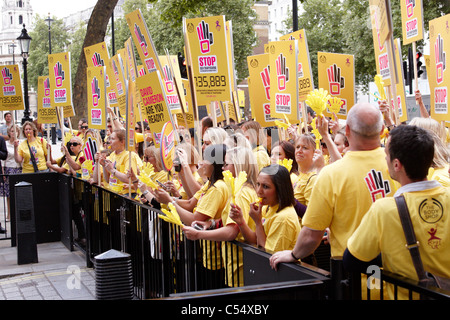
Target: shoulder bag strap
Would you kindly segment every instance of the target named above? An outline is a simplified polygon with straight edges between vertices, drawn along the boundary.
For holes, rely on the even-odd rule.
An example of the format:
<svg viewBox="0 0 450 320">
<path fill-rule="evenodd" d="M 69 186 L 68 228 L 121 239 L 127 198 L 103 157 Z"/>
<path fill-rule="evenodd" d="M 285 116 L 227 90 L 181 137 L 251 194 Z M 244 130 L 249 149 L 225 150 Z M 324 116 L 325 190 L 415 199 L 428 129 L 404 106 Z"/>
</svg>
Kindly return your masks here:
<svg viewBox="0 0 450 320">
<path fill-rule="evenodd" d="M 420 280 L 427 279 L 426 275 L 421 258 L 419 250 L 419 243 L 416 239 L 408 208 L 405 199 L 403 195 L 395 198 L 400 218 L 407 242 L 406 247 L 409 251 L 411 255 L 413 263 L 419 279 Z"/>
<path fill-rule="evenodd" d="M 31 160 L 35 171 L 36 172 L 40 171 L 38 169 L 34 155 L 30 147 L 28 140 L 27 139 L 27 144 L 29 149 L 30 155 Z"/>
</svg>

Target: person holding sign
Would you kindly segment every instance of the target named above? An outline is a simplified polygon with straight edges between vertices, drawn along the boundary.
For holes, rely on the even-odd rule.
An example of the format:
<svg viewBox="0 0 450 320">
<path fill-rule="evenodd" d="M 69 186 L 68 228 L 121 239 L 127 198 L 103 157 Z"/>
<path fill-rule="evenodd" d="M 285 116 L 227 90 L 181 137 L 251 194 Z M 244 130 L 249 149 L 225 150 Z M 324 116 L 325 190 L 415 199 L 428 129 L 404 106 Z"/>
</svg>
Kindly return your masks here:
<svg viewBox="0 0 450 320">
<path fill-rule="evenodd" d="M 168 192 L 160 188 L 155 191 L 155 195 L 158 202 L 166 204 L 171 203 L 174 205 L 183 223 L 189 226 L 195 221 L 201 221 L 214 220 L 214 227 L 216 220 L 220 220 L 223 215 L 228 213 L 230 206 L 229 202 L 230 196 L 230 192 L 227 185 L 223 179 L 222 167 L 224 163 L 226 155 L 226 146 L 223 144 L 216 144 L 206 148 L 203 154 L 204 158 L 198 170 L 200 175 L 208 177 L 208 181 L 205 186 L 197 192 L 201 193 L 196 206 L 193 212 L 184 209 L 178 202 L 183 200 L 173 199 Z M 216 246 L 210 243 L 206 243 L 203 247 L 203 262 L 206 269 L 213 270 L 218 270 L 221 266 L 221 260 L 215 261 L 214 257 L 220 255 L 216 250 Z"/>
<path fill-rule="evenodd" d="M 73 136 L 67 144 L 67 146 L 62 145 L 61 150 L 64 155 L 55 161 L 50 154 L 50 158 L 47 162 L 47 167 L 52 170 L 61 173 L 66 173 L 75 175 L 77 171 L 81 170 L 81 166 L 85 159 L 82 151 L 83 143 L 82 139 L 78 136 Z"/>
<path fill-rule="evenodd" d="M 182 229 L 188 239 L 193 240 L 202 239 L 216 241 L 222 241 L 222 256 L 224 261 L 228 262 L 227 269 L 227 284 L 230 286 L 238 286 L 237 279 L 241 281 L 240 285 L 243 286 L 243 265 L 242 250 L 239 250 L 239 259 L 234 252 L 231 258 L 231 250 L 224 247 L 228 245 L 226 241 L 238 240 L 239 241 L 245 241 L 245 235 L 239 231 L 241 227 L 244 231 L 248 229 L 248 223 L 250 204 L 258 201 L 255 189 L 258 170 L 251 148 L 234 148 L 226 151 L 225 162 L 222 168 L 225 172 L 227 169 L 236 180 L 242 171 L 246 173 L 246 179 L 241 188 L 235 191 L 235 203 L 231 203 L 231 206 L 236 206 L 242 209 L 238 223 L 228 215 L 232 211 L 222 211 L 221 220 L 224 226 L 220 228 L 211 228 L 212 225 L 216 226 L 221 224 L 216 221 L 195 221 L 191 224 L 200 226 L 204 229 L 202 231 L 190 226 Z M 253 225 L 250 230 L 255 230 Z M 238 278 L 237 272 L 241 273 Z M 234 273 L 234 283 L 232 282 Z"/>
<path fill-rule="evenodd" d="M 24 141 L 19 143 L 19 139 L 14 142 L 14 156 L 17 163 L 22 164 L 22 173 L 44 172 L 48 172 L 49 170 L 46 164 L 47 152 L 48 145 L 46 140 L 42 138 L 37 138 L 37 129 L 34 123 L 29 121 L 26 121 L 23 126 L 22 130 L 23 134 L 26 138 Z"/>
<path fill-rule="evenodd" d="M 125 194 L 129 192 L 123 186 L 129 182 L 129 178 L 127 173 L 129 168 L 129 158 L 131 155 L 131 167 L 134 172 L 137 172 L 138 164 L 138 156 L 136 153 L 125 150 L 125 130 L 116 130 L 110 135 L 111 143 L 111 148 L 112 152 L 107 158 L 105 153 L 97 153 L 99 162 L 103 167 L 103 175 L 105 180 L 109 185 L 110 189 L 115 191 L 120 194 Z M 94 183 L 98 183 L 98 166 L 95 166 L 93 177 Z M 136 195 L 132 194 L 132 198 Z"/>
</svg>

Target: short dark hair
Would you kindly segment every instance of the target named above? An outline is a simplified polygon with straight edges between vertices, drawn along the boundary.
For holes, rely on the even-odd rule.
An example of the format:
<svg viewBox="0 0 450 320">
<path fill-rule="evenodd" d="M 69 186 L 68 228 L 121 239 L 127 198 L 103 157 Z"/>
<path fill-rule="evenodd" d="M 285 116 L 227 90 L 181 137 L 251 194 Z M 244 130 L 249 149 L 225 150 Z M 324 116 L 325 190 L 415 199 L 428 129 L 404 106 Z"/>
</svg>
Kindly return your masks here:
<svg viewBox="0 0 450 320">
<path fill-rule="evenodd" d="M 286 167 L 276 164 L 272 164 L 261 169 L 260 174 L 262 173 L 266 174 L 270 176 L 272 182 L 275 186 L 277 194 L 279 206 L 277 212 L 278 212 L 285 208 L 285 207 L 294 206 L 296 202 L 295 199 L 291 181 L 290 174 Z"/>
<path fill-rule="evenodd" d="M 426 178 L 430 167 L 433 161 L 434 153 L 434 140 L 430 133 L 426 130 L 413 125 L 401 125 L 391 130 L 388 145 L 390 160 L 398 159 L 403 166 L 408 177 L 414 181 L 420 181 Z"/>
</svg>

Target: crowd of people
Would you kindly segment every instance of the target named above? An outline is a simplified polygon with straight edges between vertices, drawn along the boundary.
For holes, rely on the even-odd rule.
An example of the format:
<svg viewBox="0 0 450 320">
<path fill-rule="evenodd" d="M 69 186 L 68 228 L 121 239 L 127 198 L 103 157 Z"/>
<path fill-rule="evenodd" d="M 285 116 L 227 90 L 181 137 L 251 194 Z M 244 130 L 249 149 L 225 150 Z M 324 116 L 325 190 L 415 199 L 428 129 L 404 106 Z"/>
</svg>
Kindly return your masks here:
<svg viewBox="0 0 450 320">
<path fill-rule="evenodd" d="M 101 135 L 88 127 L 86 119 L 80 120 L 78 129 L 66 134 L 61 148 L 62 158 L 53 159 L 47 141 L 38 135 L 35 123 L 26 123 L 22 126 L 20 142 L 18 127 L 10 124 L 5 131 L 5 153 L 0 152 L 5 174 L 50 171 L 72 174 L 158 209 L 174 206 L 184 226 L 182 230 L 188 239 L 214 241 L 240 240 L 255 245 L 271 253 L 270 264 L 276 270 L 279 263 L 300 261 L 314 264 L 314 252 L 323 241 L 329 245 L 332 257 L 344 257 L 346 268 L 359 270 L 368 263 L 374 263 L 412 279 L 417 279 L 412 266 L 407 260 L 409 252 L 403 249 L 402 232 L 392 199 L 401 194 L 405 194 L 414 226 L 422 233 L 417 237 L 421 240 L 426 268 L 440 275 L 450 277 L 447 205 L 450 201 L 449 138 L 448 130 L 427 114 L 418 91 L 415 96 L 421 108 L 421 117 L 396 126 L 386 101 L 380 101 L 378 106 L 364 103 L 352 106 L 344 123 L 322 116 L 316 116 L 309 108 L 308 128 L 292 124 L 288 129 L 278 128 L 271 134 L 257 122 L 253 120 L 214 126 L 212 117 L 201 118 L 198 132 L 181 127 L 176 130 L 180 140 L 176 147 L 174 165 L 171 171 L 165 171 L 161 162 L 161 153 L 147 124 L 139 121 L 136 126 L 136 150 L 129 152 L 126 148 L 124 121 L 110 108 L 106 131 Z M 94 158 L 99 165 L 87 166 L 88 161 L 82 150 L 90 131 L 100 145 Z M 242 171 L 246 173 L 246 182 L 234 195 L 223 177 L 226 170 L 237 179 Z M 311 122 L 321 135 L 320 142 L 311 131 Z M 148 172 L 154 183 L 149 184 L 144 175 Z M 208 264 L 205 258 L 205 268 L 218 268 Z M 212 254 L 205 249 L 204 255 Z M 242 265 L 232 271 L 238 272 Z M 0 148 L 4 142 L 0 138 Z"/>
</svg>

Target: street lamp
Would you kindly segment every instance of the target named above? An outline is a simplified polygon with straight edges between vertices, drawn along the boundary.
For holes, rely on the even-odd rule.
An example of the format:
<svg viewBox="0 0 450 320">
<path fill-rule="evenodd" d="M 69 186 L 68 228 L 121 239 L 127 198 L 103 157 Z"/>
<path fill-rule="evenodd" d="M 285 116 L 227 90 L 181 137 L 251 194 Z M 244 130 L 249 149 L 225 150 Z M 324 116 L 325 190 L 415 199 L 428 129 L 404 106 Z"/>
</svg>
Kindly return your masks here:
<svg viewBox="0 0 450 320">
<path fill-rule="evenodd" d="M 48 18 L 44 20 L 48 23 L 48 29 L 49 45 L 49 54 L 53 53 L 52 52 L 51 45 L 51 24 L 54 20 L 50 18 L 50 13 L 48 13 Z"/>
<path fill-rule="evenodd" d="M 22 119 L 22 125 L 27 121 L 33 121 L 30 117 L 30 110 L 28 92 L 27 68 L 27 62 L 30 45 L 32 38 L 28 34 L 25 28 L 25 24 L 23 24 L 23 28 L 20 36 L 17 38 L 23 59 L 24 81 L 23 79 L 24 85 L 24 103 L 25 105 L 24 116 Z"/>
<path fill-rule="evenodd" d="M 48 14 L 48 18 L 44 20 L 48 23 L 48 31 L 49 49 L 49 54 L 53 53 L 52 52 L 51 43 L 51 24 L 54 20 L 50 18 L 50 11 Z M 52 140 L 52 144 L 56 144 L 57 135 L 56 133 L 56 129 L 55 125 L 51 125 L 51 132 Z"/>
</svg>

